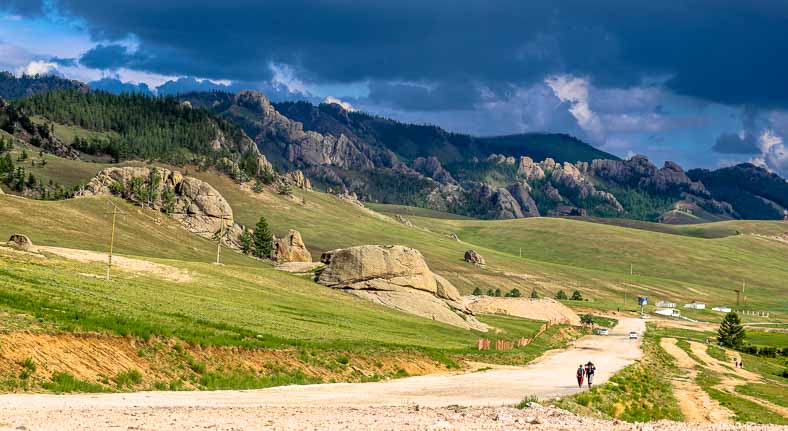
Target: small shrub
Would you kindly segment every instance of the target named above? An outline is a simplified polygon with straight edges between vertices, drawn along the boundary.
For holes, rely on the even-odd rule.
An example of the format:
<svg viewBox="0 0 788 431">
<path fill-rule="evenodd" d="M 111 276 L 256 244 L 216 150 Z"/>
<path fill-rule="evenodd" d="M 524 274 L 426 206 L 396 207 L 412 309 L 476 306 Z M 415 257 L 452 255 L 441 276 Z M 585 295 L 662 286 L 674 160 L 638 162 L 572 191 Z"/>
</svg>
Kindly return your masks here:
<svg viewBox="0 0 788 431">
<path fill-rule="evenodd" d="M 482 290 L 478 287 L 476 287 L 473 292 L 472 295 L 475 296 L 482 296 Z"/>
<path fill-rule="evenodd" d="M 537 403 L 539 402 L 539 398 L 535 395 L 531 394 L 523 398 L 516 406 L 516 408 L 521 409 L 528 407 L 530 403 Z"/>
<path fill-rule="evenodd" d="M 133 386 L 142 382 L 143 376 L 140 371 L 135 369 L 131 369 L 117 374 L 112 380 L 120 388 L 129 388 Z"/>
<path fill-rule="evenodd" d="M 349 358 L 346 356 L 340 356 L 337 358 L 337 362 L 341 364 L 346 365 L 349 363 Z"/>
<path fill-rule="evenodd" d="M 50 391 L 58 393 L 69 393 L 73 392 L 92 393 L 106 392 L 106 389 L 100 385 L 93 383 L 80 380 L 71 374 L 66 372 L 57 372 L 52 375 L 51 381 L 41 384 L 44 388 Z"/>
<path fill-rule="evenodd" d="M 32 358 L 28 357 L 23 360 L 19 362 L 19 364 L 23 369 L 33 373 L 37 370 L 37 367 L 35 363 Z"/>
</svg>

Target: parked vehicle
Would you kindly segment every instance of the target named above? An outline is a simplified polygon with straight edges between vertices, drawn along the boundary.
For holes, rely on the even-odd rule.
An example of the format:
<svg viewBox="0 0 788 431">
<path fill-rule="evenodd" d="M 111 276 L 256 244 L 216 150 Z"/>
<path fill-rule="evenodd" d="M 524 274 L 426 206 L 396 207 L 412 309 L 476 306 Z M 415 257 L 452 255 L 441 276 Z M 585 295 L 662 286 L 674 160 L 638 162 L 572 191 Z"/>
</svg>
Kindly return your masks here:
<svg viewBox="0 0 788 431">
<path fill-rule="evenodd" d="M 634 331 L 630 331 L 632 332 L 629 332 L 629 339 L 638 339 L 638 333 Z"/>
<path fill-rule="evenodd" d="M 601 335 L 605 336 L 609 335 L 609 331 L 608 328 L 598 328 L 596 331 L 597 335 Z"/>
</svg>

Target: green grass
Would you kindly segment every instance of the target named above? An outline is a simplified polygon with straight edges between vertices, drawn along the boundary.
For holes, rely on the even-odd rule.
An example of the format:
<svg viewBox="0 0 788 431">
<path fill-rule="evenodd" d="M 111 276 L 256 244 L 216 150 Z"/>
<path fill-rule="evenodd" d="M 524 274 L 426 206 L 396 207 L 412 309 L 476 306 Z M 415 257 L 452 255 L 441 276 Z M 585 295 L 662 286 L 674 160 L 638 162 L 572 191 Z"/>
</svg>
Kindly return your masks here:
<svg viewBox="0 0 788 431">
<path fill-rule="evenodd" d="M 52 376 L 50 381 L 42 384 L 44 388 L 52 392 L 59 393 L 70 393 L 74 392 L 85 393 L 96 393 L 105 392 L 108 390 L 99 384 L 83 381 L 78 379 L 71 374 L 66 372 L 55 372 Z"/>
<path fill-rule="evenodd" d="M 127 388 L 131 388 L 141 383 L 143 379 L 143 375 L 140 371 L 135 369 L 133 369 L 118 373 L 111 380 L 116 384 L 118 388 L 122 389 Z"/>
<path fill-rule="evenodd" d="M 499 221 L 463 219 L 429 211 L 398 206 L 370 205 L 385 212 L 407 214 L 418 228 L 410 228 L 391 219 L 342 201 L 331 195 L 295 190 L 293 199 L 269 192 L 257 194 L 241 189 L 230 179 L 210 171 L 182 168 L 187 173 L 209 182 L 229 201 L 239 222 L 251 226 L 264 214 L 274 233 L 280 235 L 292 228 L 298 229 L 315 257 L 326 250 L 362 244 L 401 244 L 420 249 L 432 269 L 446 277 L 467 295 L 476 287 L 529 292 L 536 287 L 543 296 L 552 296 L 560 289 L 570 292 L 577 288 L 589 299 L 588 306 L 602 309 L 635 308 L 637 295 L 647 295 L 651 300 L 668 299 L 678 303 L 700 300 L 712 305 L 733 305 L 736 297 L 732 290 L 743 281 L 750 287 L 748 304 L 754 308 L 772 311 L 773 319 L 785 318 L 788 305 L 783 296 L 783 280 L 788 278 L 788 245 L 750 234 L 780 234 L 786 229 L 781 222 L 757 221 L 735 221 L 666 228 L 660 231 L 566 219 L 538 218 Z M 487 268 L 476 268 L 461 261 L 464 251 L 470 248 L 478 250 L 488 260 Z M 81 172 L 86 181 L 100 166 L 88 169 L 76 161 L 74 169 L 43 167 L 47 175 L 56 176 L 63 172 Z M 453 241 L 446 236 L 450 233 L 456 233 L 463 242 Z M 168 248 L 154 247 L 157 257 Z M 629 275 L 630 263 L 634 268 L 634 275 Z M 621 304 L 626 292 L 629 302 Z M 743 235 L 726 235 L 738 231 Z"/>
<path fill-rule="evenodd" d="M 375 211 L 388 215 L 400 215 L 408 217 L 413 216 L 426 217 L 440 219 L 472 220 L 473 218 L 451 213 L 422 208 L 403 205 L 372 203 L 368 203 L 364 205 Z"/>
<path fill-rule="evenodd" d="M 559 400 L 554 403 L 558 407 L 581 414 L 590 414 L 607 418 L 616 418 L 632 422 L 642 422 L 661 419 L 681 420 L 682 416 L 677 401 L 674 397 L 670 377 L 675 370 L 672 359 L 659 345 L 658 339 L 648 332 L 643 339 L 642 347 L 644 352 L 643 359 L 628 366 L 613 376 L 607 383 Z"/>
<path fill-rule="evenodd" d="M 754 331 L 749 328 L 746 332 L 745 343 L 760 346 L 771 346 L 779 348 L 788 348 L 788 333 L 780 332 L 770 332 Z"/>
<path fill-rule="evenodd" d="M 306 376 L 301 369 L 291 370 L 276 369 L 273 373 L 266 375 L 259 375 L 253 371 L 235 370 L 225 373 L 210 372 L 201 376 L 199 382 L 201 389 L 208 390 L 245 389 L 258 389 L 277 386 L 290 385 L 298 385 L 319 383 L 323 383 L 321 379 Z"/>
<path fill-rule="evenodd" d="M 717 400 L 721 406 L 727 408 L 735 413 L 735 420 L 739 422 L 750 422 L 768 424 L 788 424 L 788 419 L 758 404 L 735 395 L 714 388 L 714 386 L 720 383 L 720 377 L 717 373 L 703 368 L 699 373 L 696 381 L 701 388 L 708 393 L 711 398 Z"/>
<path fill-rule="evenodd" d="M 617 319 L 607 317 L 597 316 L 592 316 L 594 325 L 597 327 L 612 328 L 617 325 L 618 321 Z"/>
<path fill-rule="evenodd" d="M 752 383 L 747 385 L 737 386 L 736 391 L 743 394 L 766 400 L 773 403 L 784 407 L 788 407 L 788 386 L 781 386 L 770 384 L 758 384 Z"/>
</svg>

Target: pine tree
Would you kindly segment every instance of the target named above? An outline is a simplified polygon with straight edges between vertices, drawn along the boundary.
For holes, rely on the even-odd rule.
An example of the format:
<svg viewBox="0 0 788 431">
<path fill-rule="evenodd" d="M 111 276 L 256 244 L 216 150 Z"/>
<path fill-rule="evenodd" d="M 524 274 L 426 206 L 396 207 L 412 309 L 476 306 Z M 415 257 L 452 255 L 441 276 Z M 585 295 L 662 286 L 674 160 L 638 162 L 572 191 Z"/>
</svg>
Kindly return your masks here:
<svg viewBox="0 0 788 431">
<path fill-rule="evenodd" d="M 255 244 L 254 243 L 254 238 L 252 234 L 248 228 L 244 228 L 242 233 L 239 238 L 241 249 L 243 253 L 249 255 L 253 254 Z"/>
<path fill-rule="evenodd" d="M 555 299 L 560 300 L 567 300 L 568 298 L 566 294 L 563 290 L 560 290 L 556 293 L 555 298 Z"/>
<path fill-rule="evenodd" d="M 482 290 L 478 287 L 476 287 L 473 292 L 472 295 L 475 296 L 481 296 L 482 294 Z"/>
<path fill-rule="evenodd" d="M 538 299 L 539 297 L 537 291 L 534 289 L 533 289 L 530 295 L 530 298 L 533 299 Z"/>
<path fill-rule="evenodd" d="M 577 291 L 574 291 L 571 297 L 571 300 L 576 301 L 582 301 L 583 299 L 583 298 L 580 292 L 576 290 Z"/>
<path fill-rule="evenodd" d="M 724 346 L 731 348 L 739 348 L 742 346 L 745 336 L 746 335 L 740 319 L 737 313 L 733 312 L 727 314 L 720 325 L 718 332 L 718 341 Z"/>
<path fill-rule="evenodd" d="M 496 297 L 500 297 L 502 296 L 502 292 L 500 288 L 496 288 L 494 292 L 494 296 Z"/>
<path fill-rule="evenodd" d="M 486 293 L 486 295 L 491 297 L 494 296 L 495 296 L 495 292 L 491 289 L 488 289 Z"/>
<path fill-rule="evenodd" d="M 273 236 L 264 217 L 262 215 L 255 227 L 253 235 L 254 250 L 253 255 L 259 258 L 270 258 L 273 251 Z"/>
</svg>

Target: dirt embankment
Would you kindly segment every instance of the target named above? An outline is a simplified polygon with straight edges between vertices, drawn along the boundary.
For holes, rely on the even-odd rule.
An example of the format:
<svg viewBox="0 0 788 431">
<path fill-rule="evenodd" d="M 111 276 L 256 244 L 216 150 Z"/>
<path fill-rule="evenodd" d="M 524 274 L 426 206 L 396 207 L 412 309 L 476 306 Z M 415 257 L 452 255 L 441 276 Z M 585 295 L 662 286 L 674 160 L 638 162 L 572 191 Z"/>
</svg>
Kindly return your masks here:
<svg viewBox="0 0 788 431">
<path fill-rule="evenodd" d="M 554 321 L 576 325 L 581 325 L 579 316 L 568 307 L 557 301 L 549 298 L 532 299 L 528 298 L 508 298 L 484 296 L 467 296 L 462 299 L 467 307 L 476 314 L 501 314 L 537 320 L 550 321 Z"/>
<path fill-rule="evenodd" d="M 324 382 L 339 381 L 354 382 L 382 379 L 403 374 L 416 375 L 439 373 L 447 370 L 444 365 L 419 353 L 411 352 L 386 352 L 363 354 L 336 351 L 281 349 L 247 349 L 227 347 L 212 347 L 202 348 L 171 340 L 152 340 L 144 342 L 131 338 L 98 334 L 62 334 L 54 335 L 13 332 L 0 335 L 0 379 L 17 380 L 25 370 L 25 361 L 33 361 L 35 372 L 19 383 L 20 390 L 24 385 L 33 390 L 49 380 L 55 372 L 66 372 L 81 380 L 117 390 L 113 378 L 122 373 L 134 370 L 141 372 L 143 380 L 133 385 L 136 390 L 151 389 L 176 382 L 178 388 L 197 388 L 201 377 L 206 374 L 231 375 L 241 372 L 253 377 L 262 377 L 285 373 L 289 375 L 299 372 L 310 382 Z"/>
</svg>

